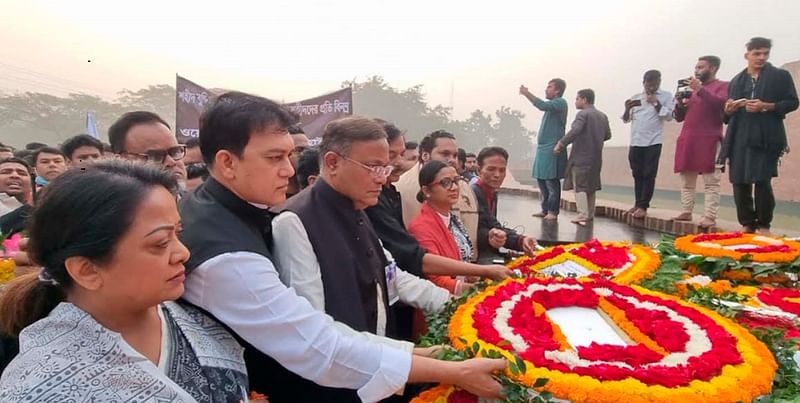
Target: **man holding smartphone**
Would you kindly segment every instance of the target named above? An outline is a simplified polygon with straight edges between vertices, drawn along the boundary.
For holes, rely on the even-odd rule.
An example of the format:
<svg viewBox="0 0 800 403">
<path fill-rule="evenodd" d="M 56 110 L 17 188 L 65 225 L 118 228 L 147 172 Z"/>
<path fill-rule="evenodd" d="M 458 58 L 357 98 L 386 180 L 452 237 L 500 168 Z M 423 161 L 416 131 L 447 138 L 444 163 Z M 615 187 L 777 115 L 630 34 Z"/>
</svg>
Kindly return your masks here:
<svg viewBox="0 0 800 403">
<path fill-rule="evenodd" d="M 702 175 L 704 184 L 705 209 L 703 218 L 699 223 L 700 228 L 709 228 L 715 225 L 720 199 L 720 189 L 721 167 L 716 167 L 717 152 L 722 139 L 723 109 L 727 97 L 728 83 L 715 78 L 721 63 L 720 57 L 712 56 L 701 56 L 696 63 L 694 75 L 687 80 L 681 80 L 681 84 L 687 84 L 688 90 L 680 91 L 676 94 L 677 103 L 673 115 L 677 122 L 683 122 L 683 126 L 677 140 L 674 164 L 674 172 L 678 173 L 682 180 L 681 195 L 682 213 L 673 219 L 677 221 L 691 221 L 694 204 L 695 189 L 698 175 Z"/>
<path fill-rule="evenodd" d="M 632 122 L 629 155 L 629 162 L 634 180 L 635 196 L 635 205 L 626 212 L 636 219 L 645 219 L 653 194 L 661 151 L 663 134 L 663 122 L 672 119 L 672 114 L 674 107 L 674 99 L 671 93 L 659 89 L 661 81 L 661 73 L 657 70 L 650 70 L 644 73 L 643 83 L 644 91 L 633 96 L 625 102 L 625 111 L 622 117 L 624 123 Z"/>
<path fill-rule="evenodd" d="M 770 39 L 757 37 L 751 39 L 746 45 L 747 68 L 735 76 L 730 82 L 727 101 L 724 106 L 725 120 L 728 125 L 719 160 L 723 164 L 729 162 L 729 178 L 732 184 L 738 219 L 743 231 L 769 234 L 775 203 L 770 181 L 777 175 L 778 160 L 787 148 L 787 139 L 783 120 L 787 114 L 798 108 L 798 98 L 792 77 L 788 71 L 774 67 L 768 61 L 772 44 Z"/>
</svg>

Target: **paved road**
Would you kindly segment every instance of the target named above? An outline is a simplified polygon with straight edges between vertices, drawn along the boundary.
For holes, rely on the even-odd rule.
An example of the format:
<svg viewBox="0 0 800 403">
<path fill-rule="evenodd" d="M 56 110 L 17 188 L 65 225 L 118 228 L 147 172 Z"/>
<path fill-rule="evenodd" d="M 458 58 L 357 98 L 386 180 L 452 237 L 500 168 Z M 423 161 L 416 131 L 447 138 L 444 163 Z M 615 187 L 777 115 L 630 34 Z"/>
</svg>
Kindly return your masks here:
<svg viewBox="0 0 800 403">
<path fill-rule="evenodd" d="M 599 217 L 584 228 L 569 222 L 576 217 L 576 212 L 562 211 L 557 221 L 548 221 L 532 217 L 531 214 L 540 209 L 538 200 L 528 196 L 501 193 L 499 197 L 498 208 L 498 220 L 509 227 L 533 236 L 542 241 L 542 243 L 562 241 L 573 242 L 583 242 L 595 238 L 605 241 L 629 241 L 635 243 L 654 243 L 660 240 L 660 234 L 656 232 L 633 227 L 607 218 Z"/>
</svg>

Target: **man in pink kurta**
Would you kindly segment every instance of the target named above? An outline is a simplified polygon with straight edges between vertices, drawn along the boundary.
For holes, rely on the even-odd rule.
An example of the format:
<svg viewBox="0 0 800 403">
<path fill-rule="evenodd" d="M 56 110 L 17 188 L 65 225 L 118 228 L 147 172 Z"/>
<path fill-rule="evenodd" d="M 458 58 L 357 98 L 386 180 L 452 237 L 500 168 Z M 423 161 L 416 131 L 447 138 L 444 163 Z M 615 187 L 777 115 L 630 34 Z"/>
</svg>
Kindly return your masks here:
<svg viewBox="0 0 800 403">
<path fill-rule="evenodd" d="M 677 141 L 674 164 L 674 171 L 680 174 L 682 181 L 681 195 L 682 213 L 673 219 L 680 221 L 691 221 L 694 207 L 694 200 L 697 177 L 703 175 L 705 198 L 705 213 L 699 225 L 705 229 L 714 226 L 719 206 L 721 169 L 717 167 L 715 162 L 722 138 L 723 112 L 724 104 L 727 98 L 728 83 L 715 78 L 720 65 L 720 58 L 713 56 L 702 56 L 695 65 L 695 76 L 687 80 L 690 91 L 676 93 L 677 105 L 673 113 L 676 121 L 684 123 Z"/>
</svg>

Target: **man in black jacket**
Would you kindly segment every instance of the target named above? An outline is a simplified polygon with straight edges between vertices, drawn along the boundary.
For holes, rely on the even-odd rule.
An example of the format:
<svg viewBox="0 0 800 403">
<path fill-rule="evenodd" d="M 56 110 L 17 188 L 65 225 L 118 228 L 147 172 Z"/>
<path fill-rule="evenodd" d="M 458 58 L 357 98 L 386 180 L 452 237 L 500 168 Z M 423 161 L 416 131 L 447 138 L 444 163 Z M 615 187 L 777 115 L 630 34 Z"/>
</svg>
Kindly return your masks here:
<svg viewBox="0 0 800 403">
<path fill-rule="evenodd" d="M 728 91 L 728 100 L 725 105 L 726 122 L 728 126 L 719 159 L 719 164 L 729 163 L 729 177 L 732 184 L 738 219 L 744 231 L 768 234 L 773 216 L 775 201 L 771 185 L 772 178 L 777 176 L 778 160 L 787 148 L 787 139 L 783 120 L 787 114 L 798 108 L 798 98 L 792 77 L 788 71 L 774 67 L 768 61 L 772 44 L 770 39 L 755 37 L 746 44 L 747 68 L 738 74 L 731 80 Z"/>
<path fill-rule="evenodd" d="M 479 179 L 471 185 L 479 205 L 478 240 L 479 255 L 496 255 L 500 246 L 512 250 L 524 251 L 527 255 L 533 255 L 537 241 L 532 237 L 517 233 L 512 229 L 504 227 L 497 219 L 497 190 L 501 187 L 506 175 L 508 156 L 507 151 L 500 146 L 482 148 L 477 157 Z"/>
</svg>

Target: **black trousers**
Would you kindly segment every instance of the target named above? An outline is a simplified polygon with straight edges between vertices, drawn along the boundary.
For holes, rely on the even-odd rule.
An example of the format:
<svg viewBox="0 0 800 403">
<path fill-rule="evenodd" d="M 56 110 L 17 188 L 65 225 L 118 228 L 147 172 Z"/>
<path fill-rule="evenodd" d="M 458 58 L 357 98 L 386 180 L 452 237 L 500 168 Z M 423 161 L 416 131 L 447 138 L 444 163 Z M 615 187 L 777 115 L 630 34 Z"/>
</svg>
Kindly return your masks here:
<svg viewBox="0 0 800 403">
<path fill-rule="evenodd" d="M 651 146 L 643 147 L 629 146 L 629 162 L 634 180 L 635 198 L 635 206 L 641 208 L 646 209 L 650 207 L 650 202 L 653 196 L 661 151 L 662 145 L 658 144 Z"/>
<path fill-rule="evenodd" d="M 738 220 L 740 224 L 753 230 L 761 228 L 765 229 L 769 229 L 772 222 L 775 205 L 775 200 L 770 180 L 751 184 L 733 184 L 734 199 L 736 207 Z"/>
</svg>

